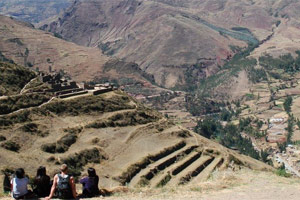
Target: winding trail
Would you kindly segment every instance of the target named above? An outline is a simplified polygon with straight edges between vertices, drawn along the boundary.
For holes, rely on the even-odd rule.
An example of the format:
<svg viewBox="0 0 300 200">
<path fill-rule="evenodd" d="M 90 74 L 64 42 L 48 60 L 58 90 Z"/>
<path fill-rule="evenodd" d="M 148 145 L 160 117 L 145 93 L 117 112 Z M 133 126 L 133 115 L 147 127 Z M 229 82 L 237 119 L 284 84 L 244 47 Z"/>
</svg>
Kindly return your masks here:
<svg viewBox="0 0 300 200">
<path fill-rule="evenodd" d="M 23 94 L 29 84 L 33 81 L 37 79 L 37 77 L 36 77 L 32 79 L 22 88 L 22 91 L 21 89 L 20 94 Z"/>
</svg>

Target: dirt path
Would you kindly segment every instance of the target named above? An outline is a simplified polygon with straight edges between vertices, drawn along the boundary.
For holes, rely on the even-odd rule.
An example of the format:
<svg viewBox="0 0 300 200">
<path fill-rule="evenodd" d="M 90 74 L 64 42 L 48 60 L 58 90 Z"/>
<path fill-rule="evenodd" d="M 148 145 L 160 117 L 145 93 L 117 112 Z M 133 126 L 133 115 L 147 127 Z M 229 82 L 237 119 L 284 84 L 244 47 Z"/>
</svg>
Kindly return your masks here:
<svg viewBox="0 0 300 200">
<path fill-rule="evenodd" d="M 20 94 L 23 94 L 29 84 L 31 84 L 31 82 L 37 79 L 36 77 L 32 79 L 22 88 L 22 91 L 21 89 Z"/>
</svg>

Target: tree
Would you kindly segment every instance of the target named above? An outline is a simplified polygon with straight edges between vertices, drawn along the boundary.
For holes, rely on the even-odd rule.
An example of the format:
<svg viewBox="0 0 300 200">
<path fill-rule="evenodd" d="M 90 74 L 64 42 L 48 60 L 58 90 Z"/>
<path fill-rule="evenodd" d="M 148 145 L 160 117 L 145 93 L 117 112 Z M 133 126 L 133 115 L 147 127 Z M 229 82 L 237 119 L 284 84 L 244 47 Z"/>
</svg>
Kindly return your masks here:
<svg viewBox="0 0 300 200">
<path fill-rule="evenodd" d="M 292 102 L 293 100 L 291 96 L 289 96 L 289 98 L 288 96 L 286 100 L 285 100 L 283 105 L 286 112 L 289 113 L 291 112 L 291 108 Z"/>
<path fill-rule="evenodd" d="M 212 138 L 212 136 L 216 135 L 218 131 L 218 127 L 222 126 L 221 125 L 220 123 L 213 119 L 207 118 L 206 118 L 202 121 L 198 121 L 197 125 L 194 130 L 194 131 L 207 138 Z"/>
</svg>

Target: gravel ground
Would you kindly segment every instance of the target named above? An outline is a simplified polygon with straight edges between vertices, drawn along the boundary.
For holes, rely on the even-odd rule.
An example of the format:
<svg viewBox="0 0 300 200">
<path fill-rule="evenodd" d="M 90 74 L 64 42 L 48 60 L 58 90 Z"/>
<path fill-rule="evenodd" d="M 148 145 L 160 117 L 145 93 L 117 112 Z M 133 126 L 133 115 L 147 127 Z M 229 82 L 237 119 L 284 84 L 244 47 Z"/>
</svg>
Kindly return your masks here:
<svg viewBox="0 0 300 200">
<path fill-rule="evenodd" d="M 176 187 L 172 188 L 168 187 L 156 189 L 132 189 L 127 193 L 117 193 L 110 197 L 105 197 L 93 198 L 92 200 L 104 199 L 109 200 L 187 200 L 185 199 L 192 200 L 300 200 L 300 178 L 283 178 L 269 172 L 260 172 L 248 170 L 242 170 L 238 172 L 227 171 L 225 172 L 217 172 L 206 182 L 193 185 L 189 185 L 181 187 Z M 10 199 L 6 197 L 2 197 L 3 200 Z"/>
</svg>

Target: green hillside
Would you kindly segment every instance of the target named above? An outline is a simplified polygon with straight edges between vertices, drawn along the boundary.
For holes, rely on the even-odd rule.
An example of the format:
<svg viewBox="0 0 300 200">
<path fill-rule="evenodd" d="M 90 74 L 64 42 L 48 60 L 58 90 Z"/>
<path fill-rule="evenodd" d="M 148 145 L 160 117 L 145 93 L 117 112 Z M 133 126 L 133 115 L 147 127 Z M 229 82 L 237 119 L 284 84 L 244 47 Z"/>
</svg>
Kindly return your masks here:
<svg viewBox="0 0 300 200">
<path fill-rule="evenodd" d="M 27 83 L 36 76 L 35 73 L 23 67 L 13 64 L 8 63 L 0 62 L 0 96 L 5 95 L 11 95 L 18 94 Z"/>
</svg>

